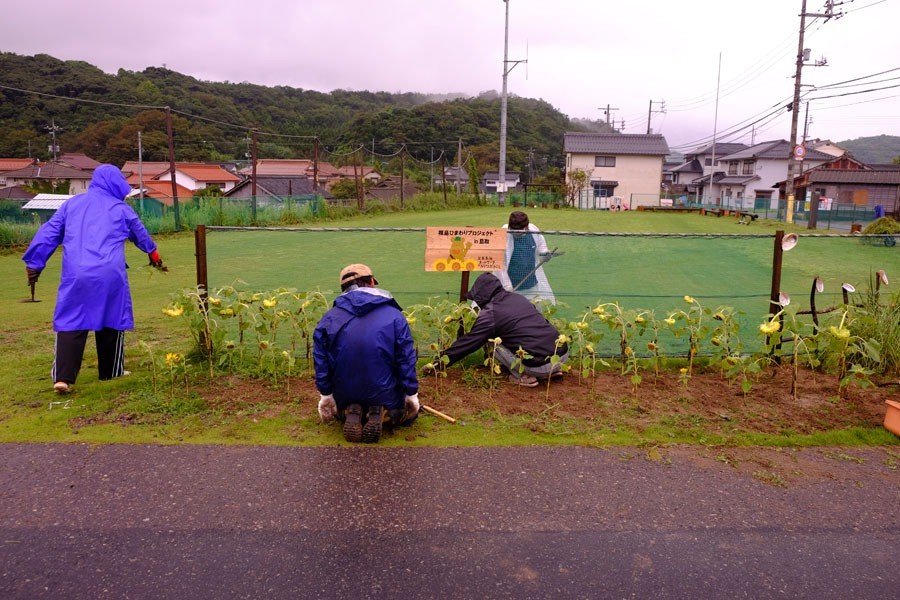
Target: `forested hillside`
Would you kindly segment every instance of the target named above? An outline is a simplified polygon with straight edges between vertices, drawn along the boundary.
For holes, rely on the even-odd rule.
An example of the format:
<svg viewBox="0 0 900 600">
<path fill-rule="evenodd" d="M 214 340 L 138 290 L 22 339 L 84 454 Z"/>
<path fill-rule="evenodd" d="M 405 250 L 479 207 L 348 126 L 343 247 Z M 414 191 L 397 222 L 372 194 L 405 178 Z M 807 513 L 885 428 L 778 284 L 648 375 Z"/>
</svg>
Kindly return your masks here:
<svg viewBox="0 0 900 600">
<path fill-rule="evenodd" d="M 367 160 L 388 159 L 405 144 L 405 156 L 427 162 L 445 151 L 449 163 L 454 165 L 459 141 L 464 145 L 464 157 L 473 156 L 481 169 L 496 168 L 499 146 L 500 98 L 495 92 L 476 98 L 447 97 L 438 101 L 426 94 L 340 91 L 327 93 L 286 87 L 268 87 L 246 83 L 206 82 L 163 68 L 148 68 L 141 72 L 121 70 L 113 76 L 83 61 L 61 61 L 48 55 L 25 56 L 0 52 L 0 156 L 48 158 L 49 126 L 58 126 L 58 144 L 62 152 L 84 152 L 98 160 L 119 165 L 138 158 L 138 132 L 142 133 L 142 157 L 149 161 L 167 160 L 165 106 L 171 107 L 177 161 L 246 159 L 250 129 L 257 128 L 259 158 L 308 158 L 313 152 L 313 138 L 319 138 L 322 150 L 336 158 L 362 146 L 368 152 Z M 564 132 L 591 129 L 591 123 L 574 122 L 543 100 L 509 97 L 508 169 L 542 171 L 563 166 L 562 143 Z M 602 132 L 607 126 L 598 120 L 593 129 Z"/>
<path fill-rule="evenodd" d="M 847 149 L 859 160 L 865 163 L 876 164 L 888 164 L 900 158 L 900 136 L 884 135 L 858 138 L 857 139 L 838 142 L 839 145 Z"/>
</svg>

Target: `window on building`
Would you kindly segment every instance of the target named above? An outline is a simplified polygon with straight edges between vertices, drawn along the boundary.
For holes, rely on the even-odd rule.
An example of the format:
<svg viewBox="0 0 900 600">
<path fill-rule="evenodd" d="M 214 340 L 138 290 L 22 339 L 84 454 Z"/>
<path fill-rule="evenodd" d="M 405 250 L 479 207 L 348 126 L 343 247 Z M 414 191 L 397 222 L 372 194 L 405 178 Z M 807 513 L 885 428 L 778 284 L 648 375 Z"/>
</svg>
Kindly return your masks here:
<svg viewBox="0 0 900 600">
<path fill-rule="evenodd" d="M 616 156 L 595 156 L 595 167 L 616 167 Z"/>
<path fill-rule="evenodd" d="M 758 199 L 771 199 L 772 197 L 772 191 L 755 190 L 755 197 Z"/>
<path fill-rule="evenodd" d="M 601 182 L 592 182 L 592 185 L 595 197 L 612 197 L 614 194 L 614 186 L 605 184 Z"/>
<path fill-rule="evenodd" d="M 728 163 L 728 175 L 737 175 L 738 171 L 738 163 L 735 161 L 733 161 Z"/>
<path fill-rule="evenodd" d="M 755 167 L 755 161 L 748 161 L 743 163 L 742 172 L 743 175 L 753 175 Z"/>
</svg>

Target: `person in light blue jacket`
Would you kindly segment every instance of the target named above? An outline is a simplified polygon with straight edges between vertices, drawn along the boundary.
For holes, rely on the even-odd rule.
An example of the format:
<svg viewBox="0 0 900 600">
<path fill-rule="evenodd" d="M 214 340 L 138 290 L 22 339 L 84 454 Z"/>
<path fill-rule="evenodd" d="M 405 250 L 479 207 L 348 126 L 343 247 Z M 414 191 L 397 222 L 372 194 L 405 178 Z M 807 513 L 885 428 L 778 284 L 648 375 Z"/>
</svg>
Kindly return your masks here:
<svg viewBox="0 0 900 600">
<path fill-rule="evenodd" d="M 130 241 L 149 255 L 151 265 L 163 268 L 156 245 L 136 213 L 124 200 L 131 189 L 120 170 L 113 165 L 103 164 L 95 169 L 87 192 L 68 199 L 48 221 L 39 228 L 23 257 L 29 284 L 35 283 L 51 257 L 59 246 L 63 247 L 61 276 L 53 319 L 53 328 L 56 333 L 55 356 L 51 373 L 57 393 L 69 393 L 78 376 L 89 331 L 94 331 L 98 357 L 99 380 L 108 380 L 128 373 L 124 368 L 124 331 L 134 329 L 132 303 L 126 270 L 124 243 Z"/>
<path fill-rule="evenodd" d="M 344 418 L 343 432 L 346 441 L 373 443 L 380 439 L 385 416 L 393 424 L 406 424 L 417 416 L 419 408 L 415 347 L 409 326 L 396 300 L 385 290 L 376 287 L 378 283 L 368 265 L 352 264 L 343 269 L 340 276 L 342 294 L 335 299 L 333 306 L 318 323 L 313 336 L 313 352 L 316 386 L 320 394 L 318 409 L 322 422 L 331 422 L 335 417 Z"/>
</svg>

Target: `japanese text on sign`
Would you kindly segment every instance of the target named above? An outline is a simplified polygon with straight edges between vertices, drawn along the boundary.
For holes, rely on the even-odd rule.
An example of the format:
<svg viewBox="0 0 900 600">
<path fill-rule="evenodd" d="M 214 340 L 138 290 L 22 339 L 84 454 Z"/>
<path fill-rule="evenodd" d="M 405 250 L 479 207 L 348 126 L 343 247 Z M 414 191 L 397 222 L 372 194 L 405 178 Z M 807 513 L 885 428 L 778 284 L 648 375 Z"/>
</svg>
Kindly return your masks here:
<svg viewBox="0 0 900 600">
<path fill-rule="evenodd" d="M 425 270 L 442 272 L 453 271 L 490 271 L 504 269 L 504 255 L 506 248 L 507 231 L 501 228 L 451 227 L 427 227 L 426 235 Z"/>
</svg>

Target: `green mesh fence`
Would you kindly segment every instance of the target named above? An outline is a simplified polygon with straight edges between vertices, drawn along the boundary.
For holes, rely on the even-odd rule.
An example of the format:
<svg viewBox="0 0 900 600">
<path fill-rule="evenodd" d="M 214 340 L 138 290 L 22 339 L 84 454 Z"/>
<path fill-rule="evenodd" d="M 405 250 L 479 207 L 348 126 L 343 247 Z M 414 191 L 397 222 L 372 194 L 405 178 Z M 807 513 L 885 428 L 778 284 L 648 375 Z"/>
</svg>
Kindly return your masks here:
<svg viewBox="0 0 900 600">
<path fill-rule="evenodd" d="M 775 236 L 768 234 L 723 235 L 591 233 L 544 231 L 547 246 L 565 253 L 549 261 L 543 268 L 557 301 L 556 317 L 576 319 L 600 302 L 616 302 L 625 309 L 653 310 L 655 318 L 664 318 L 673 311 L 685 309 L 684 295 L 694 297 L 704 308 L 729 307 L 741 313 L 738 318 L 750 339 L 769 311 Z M 384 289 L 390 290 L 402 306 L 441 300 L 458 300 L 462 274 L 424 272 L 425 229 L 346 229 L 312 228 L 255 229 L 207 228 L 208 277 L 210 289 L 227 285 L 250 290 L 266 290 L 284 287 L 339 294 L 338 275 L 342 267 L 355 261 L 369 264 Z M 816 276 L 823 280 L 826 288 L 815 300 L 819 309 L 842 303 L 841 285 L 846 282 L 863 292 L 877 270 L 900 274 L 900 250 L 884 236 L 801 234 L 799 244 L 784 254 L 780 289 L 791 296 L 790 312 L 809 309 L 809 293 Z"/>
</svg>

